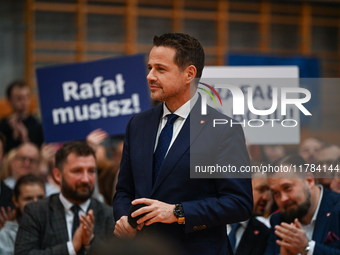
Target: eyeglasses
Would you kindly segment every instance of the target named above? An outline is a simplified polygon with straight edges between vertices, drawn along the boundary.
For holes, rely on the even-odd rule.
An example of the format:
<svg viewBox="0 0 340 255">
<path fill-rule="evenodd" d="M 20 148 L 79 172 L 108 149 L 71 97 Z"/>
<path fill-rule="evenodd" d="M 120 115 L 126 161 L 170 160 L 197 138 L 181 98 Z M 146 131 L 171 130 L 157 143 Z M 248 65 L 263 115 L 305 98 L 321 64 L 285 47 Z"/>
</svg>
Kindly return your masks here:
<svg viewBox="0 0 340 255">
<path fill-rule="evenodd" d="M 21 162 L 24 162 L 28 160 L 30 164 L 37 164 L 39 160 L 35 158 L 28 157 L 17 155 L 16 158 L 17 159 Z"/>
</svg>

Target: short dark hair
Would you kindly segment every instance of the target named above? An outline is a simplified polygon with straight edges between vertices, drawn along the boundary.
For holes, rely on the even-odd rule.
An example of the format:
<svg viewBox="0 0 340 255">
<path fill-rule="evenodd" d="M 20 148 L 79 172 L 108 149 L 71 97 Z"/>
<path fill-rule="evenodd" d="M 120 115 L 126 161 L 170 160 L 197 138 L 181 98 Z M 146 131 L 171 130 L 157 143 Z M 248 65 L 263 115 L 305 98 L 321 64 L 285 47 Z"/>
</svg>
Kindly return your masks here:
<svg viewBox="0 0 340 255">
<path fill-rule="evenodd" d="M 183 70 L 190 65 L 194 65 L 197 70 L 196 78 L 200 78 L 202 74 L 202 71 L 204 67 L 205 56 L 203 48 L 200 42 L 195 38 L 187 34 L 179 33 L 169 33 L 159 36 L 155 36 L 153 39 L 153 45 L 157 47 L 161 46 L 173 48 L 176 51 L 174 59 L 175 64 L 182 70 Z"/>
<path fill-rule="evenodd" d="M 21 80 L 16 80 L 12 82 L 8 85 L 8 86 L 6 90 L 6 93 L 7 99 L 10 99 L 12 92 L 12 90 L 16 87 L 23 88 L 27 87 L 28 89 L 28 87 L 27 83 Z"/>
<path fill-rule="evenodd" d="M 308 172 L 310 172 L 308 167 L 307 169 L 306 166 L 306 162 L 300 155 L 296 154 L 292 154 L 292 155 L 285 156 L 273 162 L 273 167 L 277 166 L 279 167 L 283 165 L 289 165 L 293 166 L 290 169 L 290 173 L 296 173 L 296 175 L 300 178 L 305 178 Z M 269 177 L 270 176 L 274 174 L 276 172 L 268 172 Z M 301 165 L 301 169 L 300 167 Z"/>
<path fill-rule="evenodd" d="M 61 170 L 63 169 L 63 166 L 66 161 L 69 154 L 73 153 L 77 155 L 78 156 L 87 156 L 91 155 L 96 159 L 95 153 L 93 149 L 85 142 L 79 141 L 71 141 L 73 142 L 68 142 L 63 145 L 56 153 L 55 158 L 55 164 L 58 169 Z"/>
<path fill-rule="evenodd" d="M 45 192 L 45 185 L 43 180 L 37 176 L 32 174 L 27 174 L 29 175 L 25 175 L 19 178 L 14 188 L 13 193 L 14 197 L 18 200 L 18 199 L 20 195 L 20 188 L 25 185 L 30 185 L 37 184 L 42 187 Z"/>
</svg>

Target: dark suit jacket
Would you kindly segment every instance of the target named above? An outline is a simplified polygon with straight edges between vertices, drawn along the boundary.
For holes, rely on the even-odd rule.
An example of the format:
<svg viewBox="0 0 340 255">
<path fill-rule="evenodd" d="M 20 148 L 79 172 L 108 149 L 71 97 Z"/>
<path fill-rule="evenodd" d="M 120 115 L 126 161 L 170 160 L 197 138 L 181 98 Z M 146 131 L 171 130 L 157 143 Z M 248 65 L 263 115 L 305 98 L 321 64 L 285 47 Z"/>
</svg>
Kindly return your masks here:
<svg viewBox="0 0 340 255">
<path fill-rule="evenodd" d="M 49 254 L 62 255 L 68 255 L 67 243 L 69 239 L 68 235 L 64 208 L 59 198 L 59 194 L 55 194 L 43 200 L 25 205 L 24 213 L 19 228 L 15 245 L 15 255 L 22 255 L 27 254 L 36 255 L 45 255 Z M 95 240 L 94 240 L 93 244 L 108 235 L 112 235 L 114 228 L 114 221 L 111 208 L 101 203 L 95 199 L 91 199 L 89 209 L 93 209 L 95 218 L 94 229 Z"/>
<path fill-rule="evenodd" d="M 313 234 L 312 239 L 316 242 L 313 255 L 330 254 L 340 254 L 340 239 L 336 240 L 329 237 L 334 234 L 334 235 L 340 238 L 340 194 L 330 191 L 324 187 L 323 191 L 323 195 L 319 210 L 317 217 Z M 280 246 L 276 244 L 277 237 L 274 232 L 274 226 L 281 224 L 282 220 L 280 211 L 272 216 L 271 221 L 271 232 L 266 251 L 266 255 L 280 254 Z"/>
<path fill-rule="evenodd" d="M 163 109 L 161 105 L 136 115 L 131 119 L 127 126 L 120 172 L 113 204 L 115 218 L 119 220 L 122 216 L 127 215 L 132 200 L 136 198 L 151 198 L 171 204 L 182 203 L 185 214 L 185 225 L 156 223 L 142 229 L 144 233 L 155 231 L 173 239 L 183 247 L 188 254 L 232 254 L 226 233 L 225 224 L 247 220 L 251 216 L 252 208 L 252 191 L 250 179 L 233 179 L 227 178 L 213 179 L 196 179 L 190 178 L 190 162 L 192 167 L 197 163 L 225 166 L 233 165 L 239 168 L 243 165 L 249 165 L 249 159 L 245 144 L 244 134 L 240 125 L 236 125 L 232 128 L 225 126 L 212 127 L 213 119 L 228 118 L 210 107 L 207 115 L 202 116 L 200 110 L 200 100 L 198 100 L 169 151 L 164 161 L 154 185 L 152 185 L 153 157 L 154 147 L 158 128 Z M 209 174 L 202 174 L 209 178 Z"/>
<path fill-rule="evenodd" d="M 249 221 L 247 226 L 243 234 L 236 250 L 235 255 L 263 255 L 267 246 L 267 242 L 270 234 L 270 229 L 265 225 L 261 222 L 256 219 L 256 217 L 252 216 Z"/>
<path fill-rule="evenodd" d="M 0 199 L 0 208 L 3 207 L 7 210 L 7 207 L 10 206 L 12 208 L 14 208 L 14 205 L 12 201 L 13 192 L 11 188 L 10 188 L 2 181 L 1 180 L 0 190 L 1 188 Z"/>
</svg>

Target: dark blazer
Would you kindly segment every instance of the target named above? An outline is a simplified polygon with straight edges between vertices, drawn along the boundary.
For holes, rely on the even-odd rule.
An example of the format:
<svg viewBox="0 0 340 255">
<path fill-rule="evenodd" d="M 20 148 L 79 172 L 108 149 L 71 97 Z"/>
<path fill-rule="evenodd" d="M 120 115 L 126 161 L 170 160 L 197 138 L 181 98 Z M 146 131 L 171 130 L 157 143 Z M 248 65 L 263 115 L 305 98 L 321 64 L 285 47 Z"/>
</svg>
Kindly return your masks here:
<svg viewBox="0 0 340 255">
<path fill-rule="evenodd" d="M 12 208 L 14 208 L 14 205 L 12 201 L 13 192 L 11 188 L 9 188 L 2 180 L 0 186 L 1 191 L 0 196 L 0 208 L 3 207 L 7 210 L 7 208 L 8 206 Z"/>
<path fill-rule="evenodd" d="M 239 124 L 231 128 L 225 125 L 212 128 L 213 119 L 228 118 L 210 107 L 207 115 L 201 116 L 200 100 L 198 100 L 169 151 L 164 161 L 154 185 L 152 185 L 153 157 L 154 147 L 159 124 L 163 111 L 163 104 L 136 115 L 131 119 L 127 126 L 120 172 L 113 204 L 115 218 L 119 220 L 122 216 L 127 215 L 132 201 L 137 198 L 150 198 L 171 204 L 182 203 L 185 214 L 185 225 L 180 225 L 176 223 L 170 224 L 157 223 L 144 227 L 141 232 L 145 233 L 155 231 L 164 235 L 173 240 L 183 247 L 187 254 L 226 254 L 233 254 L 227 238 L 225 224 L 247 220 L 251 215 L 253 203 L 251 183 L 250 179 L 233 179 L 229 178 L 209 179 L 209 174 L 202 174 L 206 179 L 198 179 L 190 178 L 190 166 L 193 167 L 197 164 L 205 164 L 225 166 L 232 165 L 238 167 L 249 165 L 249 159 L 245 144 L 244 134 Z M 233 177 L 228 174 L 224 177 Z"/>
<path fill-rule="evenodd" d="M 15 255 L 22 255 L 27 254 L 36 255 L 45 255 L 49 254 L 62 255 L 68 255 L 67 243 L 69 239 L 68 235 L 64 208 L 59 198 L 59 194 L 55 194 L 43 200 L 25 205 L 24 213 L 19 228 L 15 245 Z M 95 239 L 92 244 L 94 244 L 109 235 L 112 235 L 114 228 L 114 221 L 111 208 L 101 203 L 95 199 L 91 198 L 89 209 L 93 209 L 95 218 L 94 229 L 94 233 Z"/>
<path fill-rule="evenodd" d="M 270 229 L 265 225 L 263 223 L 256 219 L 256 217 L 252 216 L 249 221 L 247 226 L 243 234 L 236 250 L 235 255 L 263 255 L 267 246 L 267 242 L 270 234 Z"/>
<path fill-rule="evenodd" d="M 340 194 L 330 191 L 324 187 L 323 191 L 323 195 L 319 210 L 317 217 L 313 234 L 312 239 L 316 242 L 313 255 L 330 254 L 340 254 L 340 239 L 339 241 L 340 233 Z M 271 221 L 271 232 L 267 248 L 265 254 L 267 255 L 280 254 L 280 246 L 276 244 L 277 237 L 274 232 L 274 226 L 281 224 L 282 220 L 280 211 L 272 216 Z"/>
</svg>

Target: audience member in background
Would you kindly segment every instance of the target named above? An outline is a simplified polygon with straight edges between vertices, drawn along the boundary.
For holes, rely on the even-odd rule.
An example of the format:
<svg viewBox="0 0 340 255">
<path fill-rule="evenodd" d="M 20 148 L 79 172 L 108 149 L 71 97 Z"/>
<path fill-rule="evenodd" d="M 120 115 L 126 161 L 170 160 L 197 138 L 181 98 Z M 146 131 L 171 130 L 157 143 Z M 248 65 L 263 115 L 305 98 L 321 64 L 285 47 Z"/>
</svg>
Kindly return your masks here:
<svg viewBox="0 0 340 255">
<path fill-rule="evenodd" d="M 268 163 L 272 163 L 276 160 L 285 156 L 285 149 L 283 145 L 264 145 L 263 148 L 263 161 L 267 162 Z"/>
<path fill-rule="evenodd" d="M 298 151 L 299 151 L 299 155 L 304 159 L 307 164 L 315 164 L 316 162 L 316 155 L 320 149 L 323 145 L 323 142 L 315 138 L 306 138 L 300 145 Z"/>
<path fill-rule="evenodd" d="M 3 163 L 1 175 L 1 179 L 4 180 L 11 176 L 12 171 L 11 168 L 12 162 L 15 157 L 17 153 L 17 149 L 13 149 L 9 151 L 4 158 Z"/>
<path fill-rule="evenodd" d="M 282 254 L 280 255 L 297 254 L 312 254 L 316 255 L 321 254 L 340 254 L 340 244 L 339 240 L 340 232 L 340 194 L 330 191 L 315 183 L 313 174 L 302 168 L 302 172 L 286 172 L 280 171 L 276 173 L 268 173 L 268 181 L 270 189 L 279 208 L 280 212 L 273 214 L 271 218 L 271 233 L 265 255 Z M 297 155 L 288 156 L 274 163 L 278 166 L 282 165 L 288 167 L 291 165 L 303 165 L 306 163 L 303 158 Z"/>
<path fill-rule="evenodd" d="M 112 163 L 111 165 L 103 169 L 99 175 L 98 181 L 100 193 L 102 194 L 105 200 L 105 203 L 112 206 L 113 201 L 113 197 L 116 189 L 115 188 L 117 181 L 119 169 L 120 165 L 117 163 Z"/>
<path fill-rule="evenodd" d="M 15 186 L 14 191 L 13 201 L 15 205 L 16 211 L 16 218 L 12 221 L 6 221 L 5 225 L 1 228 L 0 233 L 0 255 L 14 255 L 14 246 L 17 233 L 22 215 L 25 205 L 32 202 L 45 198 L 45 188 L 43 180 L 36 176 L 32 174 L 30 174 L 20 177 Z"/>
<path fill-rule="evenodd" d="M 124 142 L 124 136 L 118 136 L 111 138 L 111 155 L 113 162 L 120 164 L 122 158 Z"/>
<path fill-rule="evenodd" d="M 339 158 L 335 161 L 334 161 L 332 165 L 333 169 L 334 177 L 331 182 L 330 187 L 331 190 L 335 192 L 340 193 L 340 158 Z M 334 170 L 335 169 L 337 170 Z"/>
<path fill-rule="evenodd" d="M 104 195 L 105 200 L 105 204 L 112 205 L 114 195 L 116 190 L 115 187 L 116 187 L 122 154 L 124 141 L 124 136 L 118 136 L 116 137 L 111 137 L 111 146 L 110 155 L 111 153 L 110 165 L 103 168 L 99 174 L 99 178 L 98 180 L 100 193 Z"/>
<path fill-rule="evenodd" d="M 330 189 L 330 185 L 332 181 L 334 175 L 333 170 L 334 166 L 335 165 L 331 166 L 340 156 L 340 147 L 334 144 L 327 144 L 320 148 L 320 149 L 316 155 L 316 170 L 318 167 L 321 171 L 317 170 L 315 172 L 315 176 L 318 183 L 323 185 L 325 188 Z"/>
<path fill-rule="evenodd" d="M 24 210 L 24 213 L 19 228 L 15 246 L 15 254 L 19 255 L 28 254 L 56 254 L 60 255 L 79 254 L 84 254 L 90 245 L 95 245 L 99 243 L 101 239 L 113 233 L 114 223 L 112 208 L 108 207 L 92 197 L 94 186 L 96 179 L 96 162 L 94 150 L 84 142 L 70 142 L 63 145 L 56 153 L 56 167 L 54 170 L 55 179 L 61 184 L 61 193 L 52 196 L 36 203 L 27 205 Z"/>
<path fill-rule="evenodd" d="M 98 177 L 102 171 L 104 169 L 110 166 L 111 165 L 111 161 L 106 157 L 106 150 L 104 146 L 102 144 L 103 142 L 108 136 L 106 132 L 100 129 L 93 130 L 95 131 L 90 132 L 86 138 L 86 141 L 89 146 L 95 151 L 97 162 L 96 180 L 93 197 L 97 199 L 101 202 L 105 202 L 105 201 L 104 197 L 100 191 L 99 184 L 98 186 L 99 179 Z"/>
<path fill-rule="evenodd" d="M 268 202 L 270 201 L 271 197 L 267 180 L 266 175 L 261 173 L 252 173 L 253 202 L 254 201 L 253 213 L 252 217 L 248 220 L 243 222 L 228 225 L 228 232 L 229 240 L 233 249 L 235 255 L 262 255 L 266 248 L 270 232 L 269 228 L 268 223 L 264 224 L 262 219 L 261 222 L 256 216 L 263 216 Z"/>
<path fill-rule="evenodd" d="M 16 147 L 23 143 L 30 142 L 35 144 L 40 147 L 43 142 L 43 133 L 41 124 L 37 120 L 36 118 L 29 114 L 30 96 L 30 90 L 28 86 L 25 82 L 21 81 L 14 81 L 7 87 L 6 93 L 7 99 L 9 103 L 13 110 L 12 114 L 6 118 L 2 119 L 0 123 L 0 130 L 7 138 L 5 151 L 7 152 L 11 149 Z"/>
<path fill-rule="evenodd" d="M 6 142 L 6 138 L 4 134 L 0 132 L 0 172 L 2 169 L 3 165 L 3 161 L 5 157 L 5 150 Z"/>
<path fill-rule="evenodd" d="M 12 191 L 3 181 L 0 174 L 0 225 L 0 230 L 5 223 L 5 222 L 13 217 L 12 214 L 13 210 L 10 208 L 14 208 L 14 205 L 12 201 Z M 1 174 L 2 168 L 2 163 L 4 156 L 5 139 L 4 135 L 0 133 L 0 160 L 1 164 L 0 168 L 0 172 Z"/>
<path fill-rule="evenodd" d="M 39 172 L 40 153 L 38 147 L 34 144 L 29 142 L 27 143 L 21 144 L 18 148 L 14 150 L 14 156 L 10 155 L 8 162 L 8 169 L 10 176 L 4 180 L 5 184 L 12 189 L 13 189 L 15 185 L 17 180 L 21 177 L 30 173 L 35 175 L 41 177 L 40 170 Z M 45 183 L 46 196 L 50 196 L 52 194 L 57 193 L 60 191 L 48 183 Z M 12 152 L 8 153 L 12 154 Z"/>
<path fill-rule="evenodd" d="M 54 178 L 53 173 L 53 171 L 55 167 L 55 155 L 57 151 L 61 146 L 61 144 L 49 143 L 51 144 L 43 144 L 40 151 L 39 173 L 47 183 L 48 183 L 53 187 L 55 191 L 54 193 L 56 193 L 60 191 L 60 189 L 59 185 Z"/>
</svg>

